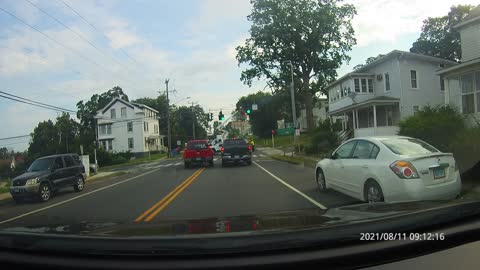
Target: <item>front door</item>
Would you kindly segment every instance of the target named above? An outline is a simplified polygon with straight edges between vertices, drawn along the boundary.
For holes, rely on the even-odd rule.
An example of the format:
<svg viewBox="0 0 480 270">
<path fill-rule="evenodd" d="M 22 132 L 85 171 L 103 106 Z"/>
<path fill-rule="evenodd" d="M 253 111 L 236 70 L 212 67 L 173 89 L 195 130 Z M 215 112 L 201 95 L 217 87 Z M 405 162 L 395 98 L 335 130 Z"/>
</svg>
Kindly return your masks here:
<svg viewBox="0 0 480 270">
<path fill-rule="evenodd" d="M 368 141 L 359 139 L 352 154 L 352 158 L 348 160 L 348 164 L 345 164 L 344 172 L 346 176 L 345 186 L 352 195 L 356 197 L 361 197 L 363 194 L 363 181 L 373 174 L 373 168 L 375 165 L 376 160 L 375 159 L 379 148 L 372 143 Z"/>
<path fill-rule="evenodd" d="M 338 148 L 334 154 L 334 159 L 331 160 L 331 165 L 325 173 L 325 177 L 334 185 L 341 188 L 341 189 L 345 189 L 345 181 L 346 175 L 344 172 L 345 164 L 351 157 L 352 152 L 356 143 L 356 139 L 351 141 L 347 142 Z"/>
</svg>

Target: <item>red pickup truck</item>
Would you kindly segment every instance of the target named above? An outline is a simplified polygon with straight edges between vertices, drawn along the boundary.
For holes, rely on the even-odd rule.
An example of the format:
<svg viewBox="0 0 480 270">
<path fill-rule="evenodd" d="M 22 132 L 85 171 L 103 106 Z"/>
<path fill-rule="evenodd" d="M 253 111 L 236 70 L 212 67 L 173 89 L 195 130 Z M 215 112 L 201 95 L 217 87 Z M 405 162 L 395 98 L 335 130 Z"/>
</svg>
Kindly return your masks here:
<svg viewBox="0 0 480 270">
<path fill-rule="evenodd" d="M 207 140 L 193 140 L 188 142 L 187 146 L 183 154 L 184 164 L 185 168 L 189 168 L 193 165 L 198 164 L 203 165 L 207 165 L 213 167 L 214 163 L 213 164 L 214 152 L 210 147 Z"/>
</svg>

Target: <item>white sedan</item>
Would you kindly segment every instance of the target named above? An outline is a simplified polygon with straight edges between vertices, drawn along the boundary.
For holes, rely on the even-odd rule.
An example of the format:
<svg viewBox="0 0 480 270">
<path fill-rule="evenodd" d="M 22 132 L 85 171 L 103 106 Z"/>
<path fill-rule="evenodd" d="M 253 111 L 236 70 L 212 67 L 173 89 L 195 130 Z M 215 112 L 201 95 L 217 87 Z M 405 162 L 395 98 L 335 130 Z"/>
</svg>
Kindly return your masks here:
<svg viewBox="0 0 480 270">
<path fill-rule="evenodd" d="M 414 138 L 399 136 L 386 136 L 384 137 L 374 137 L 356 138 L 346 141 L 334 151 L 330 158 L 324 159 L 318 162 L 315 169 L 315 175 L 318 188 L 322 191 L 330 188 L 353 197 L 370 203 L 379 202 L 394 202 L 424 200 L 447 200 L 456 198 L 460 194 L 461 188 L 460 174 L 452 153 L 443 153 L 427 143 Z"/>
</svg>

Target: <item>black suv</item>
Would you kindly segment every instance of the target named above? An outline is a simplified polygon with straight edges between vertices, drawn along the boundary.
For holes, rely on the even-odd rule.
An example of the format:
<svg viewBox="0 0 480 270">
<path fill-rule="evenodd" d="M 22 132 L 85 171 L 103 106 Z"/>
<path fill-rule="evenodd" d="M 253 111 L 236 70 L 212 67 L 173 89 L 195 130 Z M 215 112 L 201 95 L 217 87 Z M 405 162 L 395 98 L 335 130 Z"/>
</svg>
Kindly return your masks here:
<svg viewBox="0 0 480 270">
<path fill-rule="evenodd" d="M 78 192 L 84 189 L 86 176 L 85 169 L 78 155 L 74 154 L 62 154 L 43 157 L 36 159 L 31 165 L 25 173 L 13 179 L 11 184 L 10 191 L 13 198 L 17 203 L 28 197 L 35 197 L 44 202 L 48 201 L 54 192 L 61 188 L 73 186 L 74 190 Z"/>
</svg>

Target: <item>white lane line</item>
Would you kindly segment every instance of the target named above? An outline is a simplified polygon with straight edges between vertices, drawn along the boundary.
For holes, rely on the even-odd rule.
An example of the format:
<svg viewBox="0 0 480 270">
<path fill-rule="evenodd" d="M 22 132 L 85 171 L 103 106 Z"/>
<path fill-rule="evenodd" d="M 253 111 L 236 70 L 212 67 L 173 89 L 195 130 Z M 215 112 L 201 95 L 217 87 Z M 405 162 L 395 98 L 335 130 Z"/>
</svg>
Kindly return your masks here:
<svg viewBox="0 0 480 270">
<path fill-rule="evenodd" d="M 300 191 L 294 187 L 287 183 L 283 180 L 276 176 L 272 173 L 267 170 L 258 164 L 257 162 L 253 161 L 254 164 L 278 181 L 286 186 L 309 201 L 313 204 L 322 209 L 326 209 L 328 208 L 319 203 Z"/>
<path fill-rule="evenodd" d="M 255 158 L 259 156 L 256 155 L 251 155 Z"/>
<path fill-rule="evenodd" d="M 25 213 L 15 217 L 6 220 L 0 221 L 0 224 L 2 224 L 19 219 L 23 217 L 31 215 L 63 204 L 73 201 L 92 194 L 101 191 L 121 184 L 149 174 L 158 170 L 159 169 L 156 169 L 151 171 L 135 176 L 119 182 L 100 188 L 69 199 L 59 202 L 49 206 Z"/>
<path fill-rule="evenodd" d="M 164 167 L 168 167 L 174 165 L 172 163 L 170 164 L 164 165 Z"/>
<path fill-rule="evenodd" d="M 266 157 L 262 154 L 259 154 L 260 157 Z"/>
<path fill-rule="evenodd" d="M 183 163 L 179 162 L 173 165 L 175 165 L 176 166 L 181 164 Z"/>
</svg>

